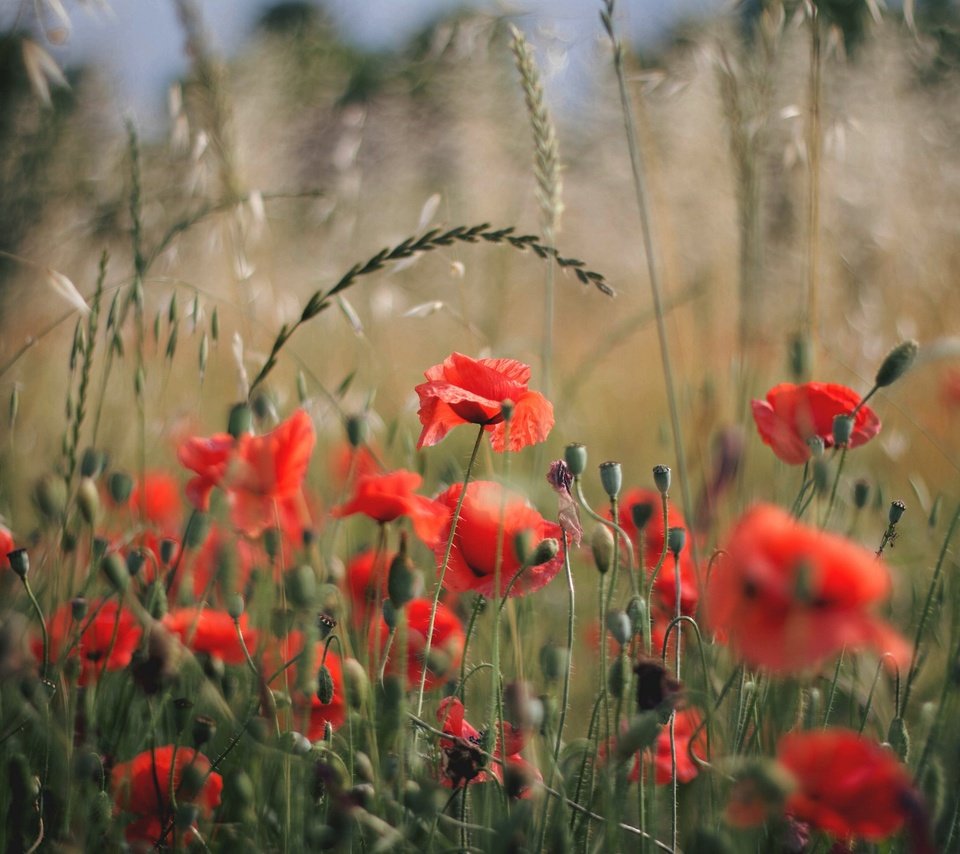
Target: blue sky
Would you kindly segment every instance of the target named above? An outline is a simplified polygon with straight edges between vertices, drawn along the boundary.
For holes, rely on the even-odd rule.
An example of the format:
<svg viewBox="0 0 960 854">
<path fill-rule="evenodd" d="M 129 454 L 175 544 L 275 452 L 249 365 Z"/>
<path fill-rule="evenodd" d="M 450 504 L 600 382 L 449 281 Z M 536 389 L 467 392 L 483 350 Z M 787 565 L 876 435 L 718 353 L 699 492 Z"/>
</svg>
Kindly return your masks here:
<svg viewBox="0 0 960 854">
<path fill-rule="evenodd" d="M 186 70 L 187 62 L 182 47 L 183 39 L 172 0 L 103 0 L 99 2 L 67 3 L 73 17 L 73 30 L 64 46 L 51 50 L 63 64 L 94 62 L 102 66 L 120 111 L 149 126 L 163 121 L 166 87 Z M 470 6 L 495 14 L 510 14 L 541 49 L 547 48 L 561 86 L 565 74 L 579 74 L 600 31 L 599 0 L 456 0 L 315 0 L 332 18 L 345 39 L 372 49 L 393 48 L 432 20 L 460 6 Z M 730 0 L 620 0 L 616 7 L 623 31 L 640 40 L 654 40 L 680 18 L 698 16 L 730 5 Z M 268 0 L 199 0 L 211 40 L 218 50 L 230 56 L 240 49 L 249 37 L 259 16 L 273 4 Z M 0 26 L 9 24 L 10 12 L 0 12 Z"/>
</svg>

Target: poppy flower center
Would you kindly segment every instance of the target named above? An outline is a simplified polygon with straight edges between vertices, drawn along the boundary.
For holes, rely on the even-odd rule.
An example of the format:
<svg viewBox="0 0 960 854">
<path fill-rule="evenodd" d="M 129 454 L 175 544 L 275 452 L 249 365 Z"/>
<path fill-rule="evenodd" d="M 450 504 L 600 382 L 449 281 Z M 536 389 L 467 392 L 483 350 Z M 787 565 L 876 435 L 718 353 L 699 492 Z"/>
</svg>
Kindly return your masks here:
<svg viewBox="0 0 960 854">
<path fill-rule="evenodd" d="M 484 404 L 474 401 L 461 401 L 449 405 L 455 414 L 467 422 L 482 425 L 492 425 L 500 423 L 504 420 L 500 404 Z"/>
</svg>

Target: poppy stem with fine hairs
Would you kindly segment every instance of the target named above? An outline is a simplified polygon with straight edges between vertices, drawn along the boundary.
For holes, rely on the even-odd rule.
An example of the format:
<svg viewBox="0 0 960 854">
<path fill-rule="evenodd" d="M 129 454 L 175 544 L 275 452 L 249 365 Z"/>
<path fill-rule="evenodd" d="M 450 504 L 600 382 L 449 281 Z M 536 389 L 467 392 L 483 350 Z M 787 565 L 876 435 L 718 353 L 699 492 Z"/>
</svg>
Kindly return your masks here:
<svg viewBox="0 0 960 854">
<path fill-rule="evenodd" d="M 456 530 L 467 489 L 478 454 L 485 430 L 482 424 L 479 429 L 465 473 L 462 487 L 451 521 L 451 526 L 446 545 L 445 552 L 435 587 L 423 655 L 424 661 L 428 661 L 430 653 L 437 609 L 445 575 L 448 567 Z M 417 717 L 422 716 L 422 711 L 427 671 L 425 666 L 422 673 L 418 691 L 417 708 Z"/>
</svg>

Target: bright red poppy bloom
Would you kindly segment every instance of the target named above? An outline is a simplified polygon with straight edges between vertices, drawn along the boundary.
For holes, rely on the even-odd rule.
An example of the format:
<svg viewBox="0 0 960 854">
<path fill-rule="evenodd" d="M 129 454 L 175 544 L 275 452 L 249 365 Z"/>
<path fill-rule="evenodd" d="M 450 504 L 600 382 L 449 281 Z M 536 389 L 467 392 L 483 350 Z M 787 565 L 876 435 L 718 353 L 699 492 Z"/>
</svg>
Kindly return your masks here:
<svg viewBox="0 0 960 854">
<path fill-rule="evenodd" d="M 151 471 L 146 474 L 142 484 L 135 484 L 129 499 L 128 505 L 134 512 L 139 512 L 142 507 L 146 521 L 165 532 L 169 531 L 174 532 L 179 528 L 181 515 L 180 485 L 176 478 L 164 471 Z"/>
<path fill-rule="evenodd" d="M 779 740 L 776 757 L 796 780 L 797 787 L 787 798 L 785 811 L 797 819 L 843 839 L 858 838 L 875 841 L 885 839 L 908 823 L 916 830 L 923 811 L 909 773 L 891 750 L 851 730 L 833 728 L 789 733 Z"/>
<path fill-rule="evenodd" d="M 315 442 L 315 434 L 312 422 L 305 411 L 299 410 L 271 432 L 262 436 L 242 435 L 236 439 L 227 434 L 218 434 L 207 439 L 191 438 L 178 448 L 178 458 L 183 465 L 197 474 L 187 485 L 187 495 L 194 507 L 204 511 L 209 510 L 209 496 L 214 486 L 219 486 L 229 493 L 233 525 L 251 537 L 257 537 L 266 529 L 276 524 L 278 512 L 284 503 L 298 505 L 303 503 L 301 487 Z"/>
<path fill-rule="evenodd" d="M 506 433 L 502 411 L 503 402 L 509 400 L 514 404 L 507 450 L 516 451 L 545 440 L 554 424 L 553 405 L 541 394 L 527 389 L 531 371 L 529 366 L 511 359 L 474 359 L 454 351 L 442 364 L 431 367 L 425 373 L 427 382 L 415 387 L 420 400 L 419 418 L 423 426 L 417 448 L 435 445 L 454 427 L 468 423 L 483 425 L 491 435 L 491 443 L 495 451 L 504 451 Z"/>
<path fill-rule="evenodd" d="M 156 842 L 173 817 L 170 808 L 171 773 L 177 802 L 195 804 L 204 818 L 208 818 L 220 803 L 223 784 L 221 775 L 215 772 L 208 774 L 212 765 L 207 757 L 189 748 L 166 745 L 142 752 L 129 761 L 114 766 L 111 777 L 116 812 L 129 814 L 133 819 L 125 828 L 126 839 L 130 842 Z M 187 785 L 193 774 L 184 778 L 184 769 L 190 767 L 198 773 L 197 780 L 204 779 L 200 790 L 190 790 Z"/>
<path fill-rule="evenodd" d="M 833 447 L 833 422 L 836 415 L 851 414 L 860 402 L 860 397 L 855 391 L 838 384 L 812 382 L 801 385 L 785 383 L 776 386 L 767 393 L 765 400 L 752 400 L 753 417 L 764 443 L 770 446 L 777 457 L 789 464 L 800 464 L 810 459 L 811 451 L 806 441 L 815 436 L 822 438 L 826 448 Z M 853 448 L 863 445 L 879 432 L 882 423 L 868 406 L 863 406 L 856 414 L 848 447 Z"/>
<path fill-rule="evenodd" d="M 687 708 L 676 712 L 674 739 L 676 747 L 677 777 L 679 783 L 691 782 L 699 773 L 699 767 L 690 756 L 691 744 L 695 755 L 702 759 L 707 760 L 707 745 L 705 728 L 701 726 L 703 718 L 697 709 Z M 653 746 L 636 755 L 628 776 L 629 782 L 638 782 L 640 778 L 642 758 L 645 775 L 653 765 L 655 785 L 666 785 L 672 783 L 672 755 L 669 722 L 661 727 Z"/>
<path fill-rule="evenodd" d="M 311 676 L 302 689 L 298 688 L 298 661 L 277 673 L 285 663 L 299 655 L 304 647 L 304 634 L 294 630 L 285 637 L 268 646 L 264 653 L 263 666 L 264 678 L 277 674 L 268 685 L 275 690 L 285 690 L 289 685 L 295 718 L 295 725 L 301 729 L 312 742 L 323 738 L 328 721 L 334 730 L 340 727 L 346 719 L 347 708 L 341 662 L 339 657 L 331 652 L 323 659 L 324 643 L 318 642 L 314 645 L 311 658 Z M 334 687 L 332 702 L 323 704 L 317 696 L 317 678 L 322 660 L 330 672 Z"/>
<path fill-rule="evenodd" d="M 446 736 L 440 740 L 441 754 L 440 783 L 449 788 L 458 788 L 469 784 L 489 781 L 488 771 L 484 769 L 487 764 L 498 781 L 503 779 L 503 768 L 500 762 L 487 762 L 487 758 L 480 752 L 481 735 L 466 719 L 463 704 L 458 697 L 447 697 L 438 706 L 437 717 Z M 507 754 L 505 760 L 508 766 L 520 772 L 521 779 L 543 782 L 539 770 L 520 755 L 529 734 L 504 720 L 504 732 Z M 531 787 L 527 785 L 521 788 L 518 796 L 523 799 L 532 795 Z M 503 755 L 498 736 L 494 757 L 500 759 Z"/>
<path fill-rule="evenodd" d="M 817 666 L 845 647 L 872 647 L 881 653 L 890 653 L 895 663 L 904 667 L 910 660 L 909 645 L 890 627 L 867 611 L 890 594 L 891 582 L 885 567 L 872 552 L 844 538 L 803 525 L 779 507 L 759 505 L 746 512 L 734 529 L 725 548 L 726 557 L 717 563 L 710 578 L 705 618 L 720 640 L 728 644 L 736 655 L 748 665 L 786 675 Z"/>
<path fill-rule="evenodd" d="M 332 509 L 332 516 L 341 517 L 361 513 L 381 523 L 391 522 L 402 516 L 410 517 L 416 535 L 427 544 L 433 547 L 448 517 L 447 509 L 435 501 L 414 492 L 422 483 L 422 476 L 404 469 L 386 474 L 368 475 L 357 478 L 354 495 L 347 503 Z"/>
<path fill-rule="evenodd" d="M 178 636 L 183 644 L 194 653 L 202 653 L 221 660 L 226 664 L 235 665 L 243 663 L 246 659 L 232 618 L 226 612 L 207 608 L 182 608 L 171 611 L 163 617 L 162 623 L 169 631 Z M 240 616 L 239 623 L 248 652 L 253 651 L 257 643 L 257 632 L 249 627 L 246 613 Z"/>
<path fill-rule="evenodd" d="M 106 671 L 122 670 L 129 665 L 133 655 L 139 644 L 142 630 L 132 612 L 119 606 L 115 599 L 105 601 L 92 599 L 88 604 L 87 613 L 81 622 L 74 620 L 71 603 L 62 604 L 48 621 L 49 649 L 50 660 L 54 661 L 71 645 L 70 657 L 79 657 L 82 665 L 78 683 L 86 684 L 103 670 L 106 657 Z M 38 661 L 42 655 L 42 644 L 38 637 L 32 640 L 32 649 Z"/>
<path fill-rule="evenodd" d="M 649 518 L 643 529 L 643 553 L 637 557 L 642 559 L 649 575 L 661 558 L 664 541 L 664 531 L 661 494 L 657 491 L 641 488 L 631 488 L 623 493 L 620 501 L 619 524 L 632 539 L 635 549 L 639 548 L 640 535 L 634 520 L 634 506 L 641 505 L 648 507 Z M 691 549 L 687 547 L 679 555 L 682 614 L 695 615 L 699 595 L 698 575 L 693 561 Z M 672 614 L 675 610 L 676 578 L 672 555 L 668 551 L 654 584 L 654 593 L 660 604 Z M 673 503 L 668 503 L 668 527 L 688 528 L 685 519 Z"/>
<path fill-rule="evenodd" d="M 460 620 L 452 610 L 442 603 L 438 603 L 434 624 L 430 656 L 425 684 L 426 690 L 435 688 L 448 680 L 457 672 L 462 660 L 465 641 L 465 633 Z M 424 654 L 432 604 L 431 599 L 414 599 L 406 605 L 407 658 L 406 667 L 407 680 L 410 686 L 419 686 L 425 665 Z M 389 633 L 386 623 L 381 620 L 381 648 L 385 644 Z M 398 638 L 394 639 L 390 657 L 396 659 L 399 655 Z"/>
<path fill-rule="evenodd" d="M 562 531 L 558 524 L 547 521 L 517 493 L 505 492 L 499 483 L 474 480 L 469 484 L 462 506 L 443 586 L 454 592 L 473 590 L 487 597 L 502 596 L 521 567 L 515 548 L 516 536 L 522 532 L 529 531 L 535 544 L 550 537 L 562 541 Z M 510 589 L 510 596 L 517 596 L 540 589 L 555 577 L 563 565 L 562 549 L 554 558 L 541 565 L 525 568 Z M 435 549 L 438 567 L 442 564 L 453 513 L 462 490 L 462 484 L 454 484 L 437 498 L 438 502 L 447 506 L 451 512 Z M 499 590 L 494 591 L 498 532 L 501 527 L 501 503 L 503 507 L 502 548 Z"/>
<path fill-rule="evenodd" d="M 389 567 L 396 555 L 392 553 L 383 554 L 377 559 L 378 552 L 374 549 L 365 549 L 352 557 L 346 567 L 345 578 L 346 589 L 351 603 L 351 621 L 355 627 L 359 627 L 369 623 L 370 619 L 379 613 L 381 601 L 387 596 L 387 587 Z"/>
</svg>

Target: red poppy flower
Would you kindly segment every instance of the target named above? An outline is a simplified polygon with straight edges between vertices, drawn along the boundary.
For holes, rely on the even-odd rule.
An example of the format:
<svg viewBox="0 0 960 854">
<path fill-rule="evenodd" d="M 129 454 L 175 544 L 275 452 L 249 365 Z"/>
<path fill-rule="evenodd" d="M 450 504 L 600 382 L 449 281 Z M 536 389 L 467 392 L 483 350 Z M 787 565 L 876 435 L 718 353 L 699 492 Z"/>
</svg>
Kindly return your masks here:
<svg viewBox="0 0 960 854">
<path fill-rule="evenodd" d="M 132 613 L 125 608 L 121 609 L 116 601 L 111 599 L 104 602 L 100 600 L 90 600 L 86 616 L 79 622 L 74 619 L 70 602 L 62 605 L 48 621 L 49 651 L 51 661 L 55 660 L 71 645 L 70 657 L 80 657 L 82 665 L 79 682 L 84 685 L 97 676 L 104 667 L 104 660 L 106 656 L 106 670 L 113 671 L 124 669 L 129 664 L 141 638 L 141 627 Z M 38 661 L 42 655 L 42 644 L 38 638 L 33 638 L 32 649 Z"/>
<path fill-rule="evenodd" d="M 341 517 L 361 513 L 381 523 L 393 521 L 403 515 L 410 518 L 417 536 L 430 546 L 434 545 L 448 517 L 446 508 L 434 501 L 413 492 L 422 484 L 422 477 L 418 474 L 403 469 L 387 474 L 361 476 L 357 481 L 354 496 L 345 504 L 332 509 L 332 516 Z"/>
<path fill-rule="evenodd" d="M 817 666 L 844 647 L 872 646 L 882 653 L 891 653 L 895 662 L 904 667 L 910 660 L 909 646 L 894 630 L 868 612 L 868 608 L 888 596 L 891 585 L 886 569 L 873 553 L 844 538 L 804 526 L 786 512 L 772 505 L 758 505 L 746 513 L 735 527 L 726 546 L 726 557 L 715 566 L 709 582 L 706 618 L 715 633 L 748 665 L 786 674 Z"/>
<path fill-rule="evenodd" d="M 5 569 L 10 567 L 8 553 L 12 551 L 16 548 L 12 533 L 5 527 L 0 524 L 0 569 Z"/>
<path fill-rule="evenodd" d="M 142 505 L 146 521 L 165 532 L 176 532 L 179 527 L 181 515 L 180 485 L 172 475 L 161 471 L 153 471 L 146 474 L 142 484 L 142 499 L 140 482 L 134 486 L 129 499 L 128 506 L 138 513 Z"/>
<path fill-rule="evenodd" d="M 765 444 L 770 446 L 778 458 L 789 464 L 800 464 L 810 459 L 812 453 L 806 441 L 815 436 L 821 437 L 826 448 L 833 447 L 833 422 L 836 415 L 851 414 L 861 400 L 855 391 L 838 384 L 812 382 L 801 385 L 785 383 L 776 386 L 768 392 L 765 400 L 752 400 L 752 411 L 759 432 Z M 882 423 L 868 406 L 863 406 L 856 414 L 848 446 L 854 448 L 864 444 L 879 432 Z"/>
<path fill-rule="evenodd" d="M 688 783 L 699 774 L 699 767 L 690 756 L 691 744 L 695 754 L 700 758 L 705 760 L 707 756 L 706 748 L 707 744 L 705 728 L 701 726 L 703 718 L 697 709 L 691 708 L 676 712 L 674 735 L 678 783 Z M 653 746 L 636 755 L 628 776 L 629 782 L 638 782 L 640 778 L 642 757 L 645 775 L 653 764 L 655 785 L 666 785 L 672 782 L 673 766 L 669 722 L 661 727 Z"/>
<path fill-rule="evenodd" d="M 540 393 L 528 390 L 531 367 L 511 359 L 474 359 L 455 352 L 442 363 L 425 371 L 427 382 L 416 387 L 420 402 L 419 416 L 423 427 L 417 448 L 435 445 L 454 427 L 467 423 L 482 425 L 491 433 L 491 443 L 495 451 L 504 451 L 505 431 L 502 405 L 507 399 L 515 405 L 510 425 L 508 450 L 515 451 L 545 440 L 554 424 L 553 407 Z"/>
<path fill-rule="evenodd" d="M 335 731 L 346 721 L 347 708 L 341 662 L 339 658 L 330 651 L 323 660 L 324 643 L 318 641 L 312 650 L 311 663 L 312 673 L 303 690 L 298 690 L 298 662 L 289 665 L 281 673 L 277 672 L 289 661 L 297 657 L 304 649 L 304 634 L 294 631 L 266 648 L 262 665 L 265 677 L 277 674 L 268 684 L 275 690 L 285 690 L 284 685 L 290 686 L 296 725 L 302 727 L 307 737 L 312 741 L 323 739 L 325 727 L 328 722 Z M 330 672 L 334 686 L 333 698 L 329 704 L 321 703 L 316 693 L 317 679 L 322 659 Z"/>
<path fill-rule="evenodd" d="M 642 560 L 649 574 L 660 560 L 664 543 L 664 531 L 661 494 L 657 491 L 640 488 L 633 488 L 624 492 L 620 500 L 619 523 L 631 538 L 635 548 L 639 549 L 639 532 L 634 520 L 634 506 L 643 505 L 649 507 L 649 519 L 643 529 L 643 553 L 637 557 Z M 699 596 L 698 574 L 689 548 L 685 548 L 679 555 L 682 613 L 689 615 L 695 614 Z M 672 616 L 675 608 L 676 580 L 672 556 L 668 553 L 654 583 L 654 593 L 659 602 Z M 668 527 L 687 528 L 686 520 L 671 502 L 668 506 Z"/>
<path fill-rule="evenodd" d="M 475 481 L 469 483 L 457 526 L 444 583 L 445 587 L 454 592 L 473 590 L 487 597 L 502 596 L 522 565 L 515 551 L 515 541 L 518 534 L 529 531 L 535 544 L 547 538 L 563 539 L 560 525 L 547 521 L 518 494 L 504 491 L 500 484 L 493 482 Z M 543 565 L 525 568 L 510 589 L 510 597 L 538 590 L 554 578 L 563 565 L 562 551 Z M 442 562 L 454 510 L 462 490 L 462 484 L 455 484 L 438 497 L 437 501 L 450 509 L 450 515 L 435 550 L 439 567 Z M 500 527 L 502 503 L 503 511 L 500 581 L 500 590 L 494 591 L 498 531 Z"/>
<path fill-rule="evenodd" d="M 243 663 L 245 658 L 233 620 L 228 613 L 208 608 L 181 608 L 170 612 L 162 618 L 162 623 L 169 631 L 178 636 L 183 644 L 194 653 L 202 653 L 221 660 L 226 664 L 235 665 Z M 242 613 L 239 623 L 248 652 L 256 648 L 258 632 L 248 627 L 247 615 Z"/>
<path fill-rule="evenodd" d="M 877 841 L 896 833 L 907 821 L 913 826 L 923 811 L 908 772 L 891 750 L 850 730 L 834 728 L 790 733 L 780 739 L 777 749 L 777 759 L 795 778 L 797 787 L 786 801 L 786 811 L 797 819 L 844 839 L 855 837 Z"/>
<path fill-rule="evenodd" d="M 223 784 L 221 775 L 215 772 L 209 773 L 211 764 L 207 757 L 189 748 L 166 745 L 142 752 L 128 762 L 118 764 L 112 769 L 111 779 L 117 813 L 127 813 L 135 818 L 124 830 L 128 842 L 156 842 L 172 817 L 170 807 L 171 774 L 177 802 L 195 804 L 204 818 L 208 818 L 220 803 Z M 204 780 L 198 791 L 188 788 L 192 774 L 185 777 L 184 770 L 189 767 L 197 772 L 196 780 Z"/>
<path fill-rule="evenodd" d="M 379 612 L 381 602 L 387 595 L 388 568 L 396 555 L 392 553 L 381 555 L 378 562 L 376 549 L 365 549 L 354 556 L 348 563 L 345 574 L 346 589 L 351 603 L 351 620 L 354 626 L 359 627 L 369 623 L 370 619 Z"/>
<path fill-rule="evenodd" d="M 458 788 L 469 784 L 489 781 L 488 771 L 484 770 L 487 760 L 480 750 L 481 735 L 465 718 L 463 703 L 456 697 L 448 697 L 441 702 L 437 712 L 438 721 L 447 737 L 441 740 L 441 784 L 449 788 Z M 526 743 L 527 733 L 504 721 L 504 733 L 507 749 L 506 762 L 508 767 L 518 771 L 521 779 L 543 782 L 539 770 L 524 759 L 520 754 Z M 503 780 L 503 768 L 500 762 L 490 762 L 490 767 L 497 780 Z M 532 794 L 531 786 L 523 785 L 517 797 L 526 798 Z M 503 754 L 498 738 L 494 758 L 500 758 Z"/>
<path fill-rule="evenodd" d="M 461 664 L 465 642 L 465 633 L 460 620 L 452 610 L 442 603 L 438 603 L 434 624 L 429 662 L 426 666 L 427 672 L 425 687 L 429 690 L 441 685 L 456 673 Z M 419 686 L 425 665 L 424 654 L 432 604 L 432 599 L 414 599 L 406 605 L 407 656 L 406 671 L 409 686 Z M 381 620 L 381 647 L 385 643 L 389 633 L 386 623 Z M 396 637 L 390 654 L 393 659 L 400 654 Z"/>
<path fill-rule="evenodd" d="M 193 438 L 181 445 L 177 452 L 180 463 L 197 474 L 187 485 L 187 495 L 196 508 L 204 511 L 209 508 L 209 495 L 215 485 L 227 490 L 230 500 L 232 521 L 237 528 L 251 537 L 258 537 L 266 528 L 274 526 L 280 505 L 289 502 L 295 505 L 302 500 L 301 486 L 315 442 L 315 433 L 309 416 L 301 409 L 271 432 L 262 436 L 243 435 L 236 439 L 226 434 L 218 434 L 207 439 Z"/>
</svg>

